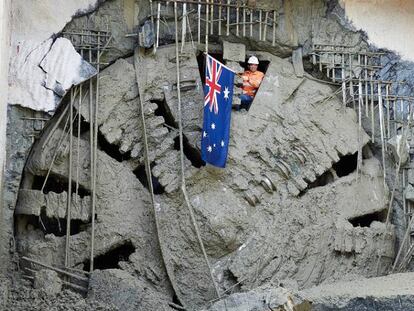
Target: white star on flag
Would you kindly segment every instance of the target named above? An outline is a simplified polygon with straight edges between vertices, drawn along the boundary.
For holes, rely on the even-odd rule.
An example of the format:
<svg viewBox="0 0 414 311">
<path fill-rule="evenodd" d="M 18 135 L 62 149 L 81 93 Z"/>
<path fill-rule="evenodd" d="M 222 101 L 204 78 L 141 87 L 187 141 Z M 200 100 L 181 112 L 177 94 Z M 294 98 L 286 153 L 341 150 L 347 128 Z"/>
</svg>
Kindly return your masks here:
<svg viewBox="0 0 414 311">
<path fill-rule="evenodd" d="M 210 146 L 208 146 L 207 149 L 208 152 L 212 152 L 212 147 Z"/>
<path fill-rule="evenodd" d="M 214 130 L 216 126 L 215 123 L 212 123 L 211 125 L 211 129 L 213 129 Z"/>
<path fill-rule="evenodd" d="M 227 99 L 229 98 L 229 94 L 230 92 L 228 88 L 229 87 L 225 87 L 225 90 L 223 91 L 224 95 L 224 99 L 228 100 Z"/>
<path fill-rule="evenodd" d="M 204 130 L 203 135 L 203 137 L 207 137 L 207 134 Z"/>
<path fill-rule="evenodd" d="M 221 142 L 221 147 L 224 147 L 225 144 L 223 140 Z"/>
<path fill-rule="evenodd" d="M 213 144 L 213 147 L 216 147 L 216 144 Z"/>
</svg>

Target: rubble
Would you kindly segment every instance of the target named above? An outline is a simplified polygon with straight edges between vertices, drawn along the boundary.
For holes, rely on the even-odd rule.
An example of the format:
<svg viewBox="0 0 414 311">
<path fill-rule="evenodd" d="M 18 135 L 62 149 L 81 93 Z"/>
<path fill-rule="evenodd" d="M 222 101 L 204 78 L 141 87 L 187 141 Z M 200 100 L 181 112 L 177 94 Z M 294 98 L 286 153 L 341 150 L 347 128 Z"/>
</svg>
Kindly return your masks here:
<svg viewBox="0 0 414 311">
<path fill-rule="evenodd" d="M 293 311 L 308 311 L 313 310 L 310 303 L 296 293 L 282 287 L 278 287 L 274 285 L 273 287 L 263 287 L 247 292 L 233 294 L 220 301 L 215 303 L 209 308 L 203 311 L 217 311 L 226 310 L 230 311 L 245 310 L 262 310 Z"/>
<path fill-rule="evenodd" d="M 332 284 L 325 284 L 302 291 L 299 294 L 308 300 L 312 302 L 312 310 L 320 311 L 331 310 L 344 310 L 351 311 L 370 310 L 372 309 L 384 311 L 404 311 L 412 309 L 414 294 L 411 285 L 414 277 L 413 273 L 405 273 L 401 274 L 396 274 L 370 279 L 358 279 L 346 282 L 339 282 Z"/>
<path fill-rule="evenodd" d="M 408 141 L 405 145 L 402 141 L 403 138 L 402 135 L 397 135 L 388 140 L 387 144 L 390 149 L 390 151 L 393 156 L 395 162 L 397 163 L 401 163 L 400 165 L 404 166 L 407 162 L 409 159 L 409 153 L 410 147 L 408 143 Z"/>
<path fill-rule="evenodd" d="M 18 105 L 40 111 L 53 112 L 56 108 L 61 98 L 72 85 L 85 81 L 95 75 L 96 71 L 92 66 L 82 59 L 80 55 L 76 52 L 69 40 L 62 38 L 55 39 L 48 39 L 38 46 L 32 46 L 26 44 L 19 48 L 19 54 L 12 58 L 10 66 L 10 89 L 9 104 Z M 30 81 L 26 78 L 30 76 Z"/>
<path fill-rule="evenodd" d="M 45 269 L 36 272 L 34 279 L 34 283 L 33 285 L 35 289 L 38 289 L 45 293 L 48 296 L 55 296 L 61 291 L 62 287 L 62 281 L 59 277 L 57 273 L 57 272 Z"/>
<path fill-rule="evenodd" d="M 111 270 L 96 271 L 92 274 L 89 285 L 88 300 L 93 300 L 102 302 L 106 304 L 117 306 L 120 310 L 126 311 L 143 310 L 151 310 L 170 311 L 175 310 L 167 304 L 172 301 L 172 297 L 164 296 L 149 286 L 144 282 L 132 276 L 128 273 L 124 271 L 115 269 L 109 269 Z"/>
</svg>

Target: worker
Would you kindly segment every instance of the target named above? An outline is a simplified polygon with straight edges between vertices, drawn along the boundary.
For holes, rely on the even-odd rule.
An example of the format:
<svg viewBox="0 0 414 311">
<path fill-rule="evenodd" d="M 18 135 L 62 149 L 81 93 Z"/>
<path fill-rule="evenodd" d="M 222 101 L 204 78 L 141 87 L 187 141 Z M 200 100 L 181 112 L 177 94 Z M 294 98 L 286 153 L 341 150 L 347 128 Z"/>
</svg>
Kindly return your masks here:
<svg viewBox="0 0 414 311">
<path fill-rule="evenodd" d="M 237 109 L 238 110 L 243 109 L 249 110 L 251 104 L 262 81 L 264 76 L 263 72 L 258 71 L 259 59 L 255 56 L 251 56 L 248 60 L 248 69 L 243 73 L 237 74 L 243 79 L 243 83 L 238 85 L 242 88 L 242 94 L 240 95 L 241 103 Z"/>
</svg>

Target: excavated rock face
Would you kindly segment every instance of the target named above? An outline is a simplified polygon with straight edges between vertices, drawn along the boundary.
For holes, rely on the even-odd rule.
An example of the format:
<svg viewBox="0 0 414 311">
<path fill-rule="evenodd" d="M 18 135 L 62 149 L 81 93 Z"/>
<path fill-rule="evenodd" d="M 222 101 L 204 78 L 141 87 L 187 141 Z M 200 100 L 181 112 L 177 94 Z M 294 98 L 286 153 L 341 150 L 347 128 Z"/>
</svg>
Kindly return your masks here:
<svg viewBox="0 0 414 311">
<path fill-rule="evenodd" d="M 385 225 L 388 194 L 379 161 L 367 152 L 357 173 L 358 132 L 357 118 L 353 109 L 344 107 L 334 88 L 305 74 L 298 78 L 290 61 L 274 55 L 287 56 L 299 45 L 309 50 L 312 35 L 316 34 L 318 42 L 359 44 L 360 34 L 342 30 L 340 23 L 329 18 L 325 1 L 315 1 L 310 15 L 300 11 L 309 7 L 305 1 L 268 3 L 284 10 L 286 23 L 278 29 L 276 48 L 246 38 L 235 44 L 224 44 L 223 57 L 232 68 L 241 68 L 238 62 L 252 52 L 244 52 L 253 46 L 260 60 L 270 62 L 265 78 L 250 110 L 232 113 L 228 163 L 224 170 L 203 164 L 200 153 L 203 95 L 196 50 L 187 46 L 180 54 L 181 101 L 184 142 L 184 168 L 188 194 L 212 270 L 206 263 L 182 192 L 178 132 L 178 96 L 176 78 L 175 45 L 158 47 L 157 54 L 135 48 L 135 40 L 124 36 L 133 29 L 136 19 L 148 13 L 145 6 L 140 11 L 129 1 L 110 1 L 103 3 L 95 13 L 94 27 L 99 28 L 110 20 L 114 48 L 104 55 L 104 61 L 110 64 L 99 74 L 98 144 L 95 216 L 91 212 L 92 193 L 89 132 L 89 98 L 95 98 L 97 93 L 87 94 L 89 87 L 74 95 L 74 112 L 81 116 L 81 134 L 73 137 L 72 193 L 68 194 L 69 146 L 66 123 L 69 96 L 65 97 L 56 113 L 46 126 L 40 138 L 33 145 L 24 170 L 15 211 L 16 238 L 18 253 L 55 266 L 62 266 L 65 260 L 66 202 L 70 194 L 72 203 L 69 265 L 77 269 L 89 270 L 91 245 L 91 220 L 95 218 L 95 270 L 91 276 L 89 299 L 102 301 L 123 310 L 170 310 L 171 302 L 180 302 L 190 310 L 207 307 L 217 298 L 211 275 L 215 280 L 221 293 L 251 292 L 230 298 L 228 306 L 237 310 L 253 303 L 255 307 L 281 308 L 288 303 L 289 291 L 281 289 L 267 289 L 265 285 L 303 289 L 330 281 L 374 276 L 387 270 L 394 256 L 394 227 Z M 144 163 L 143 125 L 140 121 L 142 101 L 155 194 L 155 210 L 151 203 Z M 70 32 L 89 24 L 90 15 L 76 18 L 65 30 Z M 263 297 L 269 294 L 275 298 L 272 304 L 263 304 Z M 363 131 L 361 143 L 367 146 L 369 138 Z M 379 255 L 382 259 L 378 267 L 374 264 Z M 221 310 L 220 302 L 210 310 Z"/>
<path fill-rule="evenodd" d="M 203 241 L 213 266 L 213 273 L 222 291 L 237 284 L 234 288 L 251 289 L 266 283 L 290 282 L 302 288 L 352 275 L 373 276 L 376 268 L 369 263 L 381 253 L 385 269 L 393 256 L 393 231 L 382 224 L 387 192 L 382 181 L 379 163 L 375 158 L 364 159 L 358 179 L 356 174 L 357 130 L 355 113 L 332 95 L 334 89 L 307 77 L 297 78 L 290 63 L 275 56 L 262 54 L 261 58 L 271 61 L 265 79 L 249 112 L 233 112 L 228 165 L 223 171 L 208 167 L 195 168 L 188 160 L 185 166 L 189 199 L 195 210 Z M 112 262 L 117 257 L 113 266 L 103 264 L 100 268 L 121 268 L 131 279 L 136 278 L 156 288 L 172 301 L 172 294 L 164 263 L 178 299 L 198 308 L 216 296 L 179 187 L 179 152 L 174 149 L 177 115 L 176 89 L 173 82 L 174 46 L 160 49 L 155 59 L 145 54 L 135 56 L 135 68 L 130 59 L 117 61 L 102 72 L 100 79 L 99 136 L 95 246 L 96 261 Z M 25 175 L 16 210 L 17 237 L 20 253 L 53 265 L 62 265 L 64 260 L 65 229 L 57 228 L 56 219 L 64 224 L 66 192 L 58 193 L 58 185 L 67 183 L 69 149 L 67 140 L 57 149 L 59 140 L 64 136 L 63 123 L 52 132 L 55 117 L 35 144 L 25 168 Z M 85 129 L 79 140 L 79 173 L 72 177 L 79 182 L 78 194 L 72 193 L 74 230 L 71 237 L 71 263 L 77 268 L 87 268 L 90 249 L 90 173 L 88 133 Z M 197 150 L 201 113 L 195 104 L 202 102 L 195 54 L 186 53 L 188 60 L 183 63 L 182 80 L 193 82 L 192 86 L 183 91 L 182 106 L 187 108 L 184 120 L 184 134 L 197 139 L 188 140 L 188 147 Z M 160 253 L 148 191 L 142 183 L 143 152 L 136 77 L 140 82 L 149 136 L 150 160 L 154 162 L 152 171 L 164 190 L 156 198 L 160 229 L 158 233 L 164 258 Z M 43 194 L 39 189 L 56 152 L 56 158 Z M 87 123 L 89 118 L 86 99 L 80 111 Z M 149 71 L 152 62 L 165 62 L 158 71 Z M 274 188 L 266 188 L 262 182 L 265 175 Z M 33 217 L 43 218 L 44 228 L 37 224 Z M 78 162 L 74 160 L 74 168 L 77 172 Z M 73 154 L 78 152 L 75 142 Z M 364 144 L 369 136 L 363 135 Z"/>
</svg>

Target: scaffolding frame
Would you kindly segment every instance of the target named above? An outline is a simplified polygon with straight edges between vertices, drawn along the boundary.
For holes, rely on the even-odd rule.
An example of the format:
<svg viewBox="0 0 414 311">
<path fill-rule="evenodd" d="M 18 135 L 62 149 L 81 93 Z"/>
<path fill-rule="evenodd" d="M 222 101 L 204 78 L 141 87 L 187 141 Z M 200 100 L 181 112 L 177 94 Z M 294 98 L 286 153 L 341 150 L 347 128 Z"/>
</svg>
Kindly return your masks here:
<svg viewBox="0 0 414 311">
<path fill-rule="evenodd" d="M 399 155 L 403 145 L 408 143 L 411 139 L 413 124 L 412 126 L 414 96 L 398 95 L 398 87 L 405 84 L 405 81 L 393 81 L 383 80 L 378 76 L 377 71 L 382 69 L 381 57 L 387 54 L 383 52 L 361 51 L 354 46 L 344 45 L 314 43 L 310 55 L 312 64 L 327 76 L 335 84 L 342 88 L 342 99 L 344 107 L 351 104 L 358 114 L 358 155 L 362 150 L 361 140 L 362 122 L 362 114 L 371 119 L 371 142 L 375 142 L 376 122 L 379 118 L 380 143 L 381 147 L 384 185 L 386 188 L 386 171 L 385 160 L 387 148 L 386 141 L 401 132 L 401 142 L 399 146 Z M 399 250 L 392 267 L 392 271 L 401 271 L 407 267 L 414 254 L 414 221 L 412 204 L 406 200 L 405 195 L 407 183 L 407 169 L 414 168 L 411 164 L 403 167 L 401 163 L 401 156 L 395 168 L 395 176 L 388 208 L 386 221 L 387 229 L 391 219 L 393 202 L 397 190 L 402 194 L 406 231 Z M 380 252 L 377 263 L 377 274 L 380 270 L 382 254 Z M 358 156 L 358 177 L 362 158 Z M 358 100 L 358 109 L 356 104 Z"/>
</svg>

